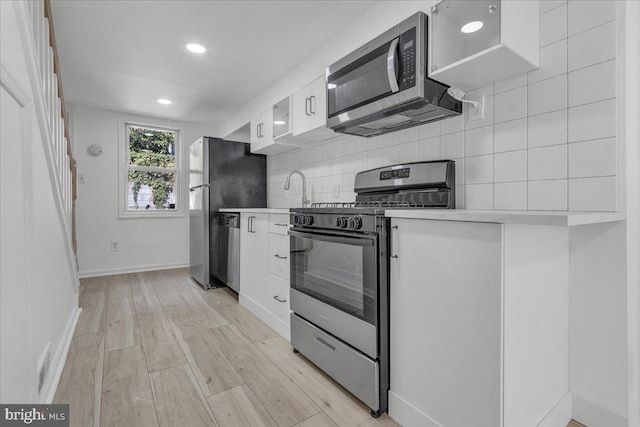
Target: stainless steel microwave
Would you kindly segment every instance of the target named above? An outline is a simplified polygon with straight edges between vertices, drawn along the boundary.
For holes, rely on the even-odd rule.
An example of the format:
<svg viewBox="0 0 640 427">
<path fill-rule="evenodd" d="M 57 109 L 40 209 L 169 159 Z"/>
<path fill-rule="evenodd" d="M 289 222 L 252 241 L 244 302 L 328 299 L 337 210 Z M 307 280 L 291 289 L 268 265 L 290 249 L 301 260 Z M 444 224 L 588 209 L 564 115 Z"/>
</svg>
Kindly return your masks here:
<svg viewBox="0 0 640 427">
<path fill-rule="evenodd" d="M 448 86 L 427 77 L 428 17 L 424 12 L 418 12 L 348 55 L 326 68 L 327 100 L 327 126 L 337 132 L 370 137 L 462 114 L 462 104 L 447 93 Z"/>
</svg>

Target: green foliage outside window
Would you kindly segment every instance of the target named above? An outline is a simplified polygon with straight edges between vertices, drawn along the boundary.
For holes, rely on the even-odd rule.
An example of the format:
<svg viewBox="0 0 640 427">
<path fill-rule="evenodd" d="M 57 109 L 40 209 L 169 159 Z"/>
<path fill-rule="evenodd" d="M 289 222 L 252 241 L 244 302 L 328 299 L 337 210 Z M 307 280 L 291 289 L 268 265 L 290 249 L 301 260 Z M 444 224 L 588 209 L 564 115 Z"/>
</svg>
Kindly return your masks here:
<svg viewBox="0 0 640 427">
<path fill-rule="evenodd" d="M 129 126 L 129 166 L 168 168 L 175 169 L 175 132 L 169 131 Z M 168 199 L 175 187 L 175 173 L 129 170 L 128 175 L 136 208 L 138 208 L 138 195 L 142 186 L 147 184 L 152 190 L 153 203 L 157 209 L 165 207 Z"/>
</svg>

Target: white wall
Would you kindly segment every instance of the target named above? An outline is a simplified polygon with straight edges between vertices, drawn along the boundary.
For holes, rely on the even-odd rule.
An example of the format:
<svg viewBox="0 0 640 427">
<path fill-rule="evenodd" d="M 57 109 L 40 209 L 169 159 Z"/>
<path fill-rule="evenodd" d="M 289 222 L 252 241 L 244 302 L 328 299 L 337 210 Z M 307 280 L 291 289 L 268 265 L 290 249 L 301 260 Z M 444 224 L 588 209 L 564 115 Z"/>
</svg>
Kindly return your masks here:
<svg viewBox="0 0 640 427">
<path fill-rule="evenodd" d="M 2 72 L 0 76 L 1 90 L 0 210 L 0 403 L 51 403 L 78 315 L 78 283 L 69 234 L 65 228 L 64 203 L 57 188 L 58 173 L 52 147 L 52 135 L 48 127 L 33 43 L 30 33 L 26 2 L 1 1 L 0 6 L 1 27 L 0 43 Z M 37 364 L 49 342 L 51 365 L 41 393 L 38 393 Z"/>
<path fill-rule="evenodd" d="M 352 201 L 355 172 L 395 163 L 424 160 L 453 159 L 456 163 L 457 207 L 468 209 L 611 211 L 617 210 L 616 77 L 616 1 L 573 1 L 567 2 L 540 2 L 540 69 L 469 92 L 467 97 L 486 95 L 485 120 L 468 122 L 465 115 L 369 139 L 347 136 L 320 144 L 309 144 L 301 149 L 269 158 L 270 207 L 299 206 L 299 182 L 287 195 L 282 187 L 290 169 L 300 168 L 308 177 L 312 201 Z M 394 21 L 389 17 L 387 26 Z"/>
<path fill-rule="evenodd" d="M 69 109 L 71 118 L 72 140 L 77 161 L 78 175 L 83 175 L 85 183 L 78 183 L 77 219 L 78 263 L 81 276 L 105 275 L 121 272 L 178 267 L 188 265 L 189 251 L 189 237 L 188 196 L 185 191 L 188 145 L 200 136 L 211 136 L 217 133 L 217 128 L 201 124 L 174 122 L 146 117 L 136 116 L 79 105 L 72 105 Z M 119 187 L 118 138 L 121 119 L 140 123 L 175 126 L 181 128 L 183 180 L 181 201 L 184 211 L 181 217 L 153 218 L 118 218 Z M 87 154 L 87 148 L 93 144 L 100 144 L 104 152 L 96 158 Z M 119 251 L 112 252 L 109 244 L 114 241 L 119 242 Z"/>
</svg>

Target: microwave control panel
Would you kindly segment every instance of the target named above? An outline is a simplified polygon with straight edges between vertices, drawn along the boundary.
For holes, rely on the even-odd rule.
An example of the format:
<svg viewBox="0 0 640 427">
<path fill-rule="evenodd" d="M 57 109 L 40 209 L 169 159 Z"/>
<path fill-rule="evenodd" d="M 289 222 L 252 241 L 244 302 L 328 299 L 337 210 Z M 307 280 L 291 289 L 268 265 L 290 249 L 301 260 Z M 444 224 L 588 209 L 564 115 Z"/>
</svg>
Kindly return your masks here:
<svg viewBox="0 0 640 427">
<path fill-rule="evenodd" d="M 400 72 L 398 84 L 400 91 L 415 86 L 416 82 L 416 49 L 417 45 L 416 34 L 416 28 L 414 27 L 400 35 L 398 44 L 400 52 Z"/>
</svg>

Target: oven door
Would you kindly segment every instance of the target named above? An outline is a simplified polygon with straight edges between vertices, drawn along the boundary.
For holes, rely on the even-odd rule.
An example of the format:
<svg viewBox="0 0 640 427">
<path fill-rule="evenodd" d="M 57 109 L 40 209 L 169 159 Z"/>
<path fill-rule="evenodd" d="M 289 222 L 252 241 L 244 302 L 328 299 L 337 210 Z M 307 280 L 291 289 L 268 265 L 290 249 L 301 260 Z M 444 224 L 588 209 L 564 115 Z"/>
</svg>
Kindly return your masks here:
<svg viewBox="0 0 640 427">
<path fill-rule="evenodd" d="M 292 229 L 289 233 L 291 242 L 290 266 L 291 288 L 291 308 L 297 314 L 340 338 L 374 358 L 377 354 L 378 294 L 378 236 L 353 233 L 324 233 L 296 231 Z"/>
</svg>

